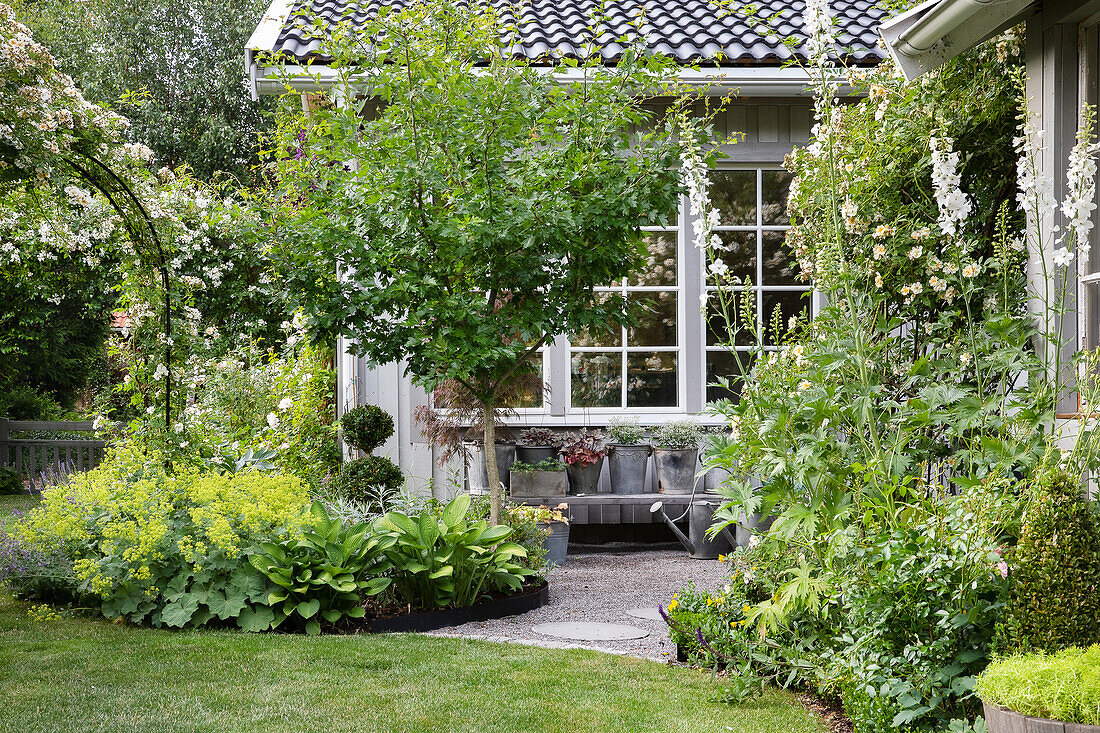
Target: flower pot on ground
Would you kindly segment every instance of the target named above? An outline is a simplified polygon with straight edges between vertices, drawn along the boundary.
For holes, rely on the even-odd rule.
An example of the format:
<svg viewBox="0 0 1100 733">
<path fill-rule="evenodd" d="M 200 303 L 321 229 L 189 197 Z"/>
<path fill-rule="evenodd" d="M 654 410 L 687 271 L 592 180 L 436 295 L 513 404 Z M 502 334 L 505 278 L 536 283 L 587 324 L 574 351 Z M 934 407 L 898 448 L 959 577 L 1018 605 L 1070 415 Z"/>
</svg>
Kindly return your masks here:
<svg viewBox="0 0 1100 733">
<path fill-rule="evenodd" d="M 528 463 L 517 460 L 511 467 L 511 481 L 510 492 L 511 496 L 524 498 L 539 497 L 566 496 L 568 489 L 568 478 L 565 464 L 552 459 L 548 459 L 538 463 Z"/>
<path fill-rule="evenodd" d="M 559 454 L 567 466 L 571 494 L 597 494 L 599 481 L 606 452 L 602 435 L 596 432 L 585 431 L 566 436 L 565 445 L 559 450 Z"/>
<path fill-rule="evenodd" d="M 531 428 L 521 433 L 516 449 L 516 460 L 528 463 L 537 463 L 549 459 L 555 459 L 562 444 L 562 439 L 552 430 L 545 428 Z"/>
<path fill-rule="evenodd" d="M 674 421 L 661 426 L 654 434 L 655 452 L 655 461 L 659 491 L 668 494 L 691 494 L 695 484 L 699 452 L 698 444 L 703 434 L 698 424 L 692 421 Z"/>
<path fill-rule="evenodd" d="M 546 506 L 522 506 L 516 507 L 512 510 L 521 515 L 526 519 L 535 521 L 538 528 L 548 534 L 543 542 L 543 547 L 546 552 L 544 562 L 560 565 L 565 562 L 568 549 L 569 531 L 568 504 L 562 503 L 553 508 Z"/>
<path fill-rule="evenodd" d="M 1052 654 L 1032 654 L 1012 656 L 993 661 L 977 679 L 977 693 L 984 705 L 985 719 L 989 733 L 1100 733 L 1100 644 L 1086 648 L 1071 648 Z"/>
<path fill-rule="evenodd" d="M 488 492 L 488 478 L 482 444 L 478 442 L 466 443 L 469 460 L 470 489 L 475 493 Z M 495 446 L 499 477 L 502 484 L 508 489 L 510 478 L 510 467 L 516 459 L 516 444 L 511 441 L 496 441 Z"/>
<path fill-rule="evenodd" d="M 611 487 L 611 492 L 617 494 L 639 494 L 644 492 L 649 456 L 652 450 L 651 446 L 643 442 L 644 433 L 637 421 L 619 420 L 612 422 L 609 430 L 607 450 Z"/>
</svg>

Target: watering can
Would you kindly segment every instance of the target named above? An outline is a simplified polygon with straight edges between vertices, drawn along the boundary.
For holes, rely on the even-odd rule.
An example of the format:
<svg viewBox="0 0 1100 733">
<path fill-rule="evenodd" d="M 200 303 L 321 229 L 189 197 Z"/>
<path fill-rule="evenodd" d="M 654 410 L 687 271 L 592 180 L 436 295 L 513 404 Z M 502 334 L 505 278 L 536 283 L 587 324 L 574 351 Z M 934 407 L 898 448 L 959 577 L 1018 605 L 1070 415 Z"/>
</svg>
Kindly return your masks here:
<svg viewBox="0 0 1100 733">
<path fill-rule="evenodd" d="M 713 522 L 713 514 L 718 504 L 705 500 L 696 500 L 691 502 L 685 512 L 688 519 L 688 535 L 686 535 L 676 526 L 675 521 L 668 516 L 663 509 L 663 502 L 658 501 L 651 505 L 650 510 L 652 514 L 659 514 L 687 550 L 690 557 L 697 559 L 715 559 L 723 552 L 727 551 L 736 545 L 735 539 L 727 528 L 723 528 L 718 537 L 711 539 L 706 536 L 706 531 Z"/>
</svg>

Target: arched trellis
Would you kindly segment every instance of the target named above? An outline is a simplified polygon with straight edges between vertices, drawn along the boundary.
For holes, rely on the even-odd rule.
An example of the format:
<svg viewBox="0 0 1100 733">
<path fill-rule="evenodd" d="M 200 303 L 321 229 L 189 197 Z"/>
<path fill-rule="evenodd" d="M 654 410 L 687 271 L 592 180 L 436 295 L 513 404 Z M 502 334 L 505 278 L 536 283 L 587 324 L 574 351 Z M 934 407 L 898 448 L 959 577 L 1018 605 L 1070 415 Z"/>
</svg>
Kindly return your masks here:
<svg viewBox="0 0 1100 733">
<path fill-rule="evenodd" d="M 150 215 L 130 186 L 111 168 L 96 157 L 86 153 L 81 153 L 81 160 L 69 156 L 65 161 L 79 177 L 102 194 L 122 220 L 130 239 L 143 262 L 159 274 L 164 294 L 163 316 L 165 339 L 165 401 L 164 414 L 166 431 L 171 424 L 172 352 L 172 324 L 171 281 L 168 267 L 169 257 Z"/>
</svg>

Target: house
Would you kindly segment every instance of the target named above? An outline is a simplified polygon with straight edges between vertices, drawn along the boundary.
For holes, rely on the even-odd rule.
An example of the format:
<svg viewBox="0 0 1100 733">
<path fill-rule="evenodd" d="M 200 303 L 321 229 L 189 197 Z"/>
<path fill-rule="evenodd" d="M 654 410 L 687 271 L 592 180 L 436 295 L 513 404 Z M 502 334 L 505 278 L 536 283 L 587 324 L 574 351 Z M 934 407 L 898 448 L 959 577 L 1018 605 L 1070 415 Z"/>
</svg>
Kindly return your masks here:
<svg viewBox="0 0 1100 733">
<path fill-rule="evenodd" d="M 908 79 L 914 79 L 1012 26 L 1025 23 L 1026 94 L 1030 111 L 1043 134 L 1043 148 L 1039 163 L 1040 178 L 1051 182 L 1054 201 L 1062 201 L 1066 195 L 1066 173 L 1069 153 L 1074 144 L 1085 105 L 1095 107 L 1100 99 L 1100 0 L 989 0 L 930 0 L 882 24 L 881 32 L 887 48 Z M 1077 268 L 1067 268 L 1067 307 L 1063 326 L 1065 352 L 1100 347 L 1100 259 L 1094 246 L 1091 255 L 1077 257 Z M 1060 417 L 1070 421 L 1066 435 L 1073 436 L 1079 409 L 1077 394 L 1070 393 L 1059 402 Z M 1055 232 L 1066 224 L 1060 209 L 1051 213 L 1051 220 L 1029 224 L 1029 231 Z M 1032 242 L 1030 248 L 1030 276 L 1041 281 L 1043 269 L 1035 259 L 1051 255 Z M 1041 245 L 1051 250 L 1055 236 L 1047 236 Z M 1094 245 L 1099 231 L 1094 227 L 1091 234 Z"/>
<path fill-rule="evenodd" d="M 785 319 L 814 306 L 811 287 L 798 278 L 797 264 L 784 246 L 788 174 L 780 168 L 785 155 L 808 141 L 813 120 L 807 75 L 797 67 L 784 65 L 793 55 L 782 39 L 801 36 L 803 1 L 767 0 L 755 4 L 755 20 L 727 4 L 695 0 L 618 0 L 604 5 L 602 58 L 613 64 L 621 48 L 613 39 L 623 34 L 643 38 L 647 48 L 698 68 L 684 68 L 678 81 L 708 94 L 738 93 L 719 122 L 719 132 L 742 132 L 744 140 L 725 149 L 720 169 L 713 174 L 712 195 L 723 217 L 718 232 L 729 247 L 728 266 L 751 276 L 761 323 L 777 309 Z M 724 349 L 699 305 L 708 286 L 702 254 L 690 245 L 692 222 L 684 204 L 674 226 L 649 230 L 650 265 L 638 278 L 607 286 L 646 304 L 640 325 L 608 338 L 582 340 L 560 335 L 542 351 L 542 373 L 547 389 L 541 402 L 520 409 L 518 419 L 524 425 L 560 428 L 605 425 L 614 417 L 634 416 L 645 426 L 701 413 L 706 402 L 723 394 L 712 382 L 735 373 L 735 359 Z M 371 0 L 359 5 L 341 0 L 275 0 L 246 46 L 248 81 L 255 95 L 285 93 L 285 83 L 261 63 L 268 53 L 309 69 L 291 82 L 303 95 L 324 90 L 326 57 L 323 43 L 311 29 L 340 22 L 363 23 L 384 2 Z M 411 383 L 399 363 L 375 367 L 349 354 L 343 342 L 339 348 L 339 399 L 343 406 L 376 403 L 394 415 L 398 431 L 385 448 L 415 482 L 445 484 L 450 469 L 437 467 L 432 447 L 425 443 L 412 419 L 416 406 L 428 404 L 429 395 Z M 491 0 L 506 20 L 516 21 L 520 36 L 512 51 L 533 64 L 552 65 L 557 58 L 577 56 L 592 13 L 601 5 L 593 0 L 532 0 L 515 4 Z M 870 0 L 830 0 L 836 23 L 837 57 L 849 65 L 874 65 L 885 57 L 878 45 L 877 26 L 887 13 Z M 630 24 L 641 10 L 646 14 L 640 27 Z M 391 5 L 402 6 L 407 0 L 390 0 Z"/>
</svg>

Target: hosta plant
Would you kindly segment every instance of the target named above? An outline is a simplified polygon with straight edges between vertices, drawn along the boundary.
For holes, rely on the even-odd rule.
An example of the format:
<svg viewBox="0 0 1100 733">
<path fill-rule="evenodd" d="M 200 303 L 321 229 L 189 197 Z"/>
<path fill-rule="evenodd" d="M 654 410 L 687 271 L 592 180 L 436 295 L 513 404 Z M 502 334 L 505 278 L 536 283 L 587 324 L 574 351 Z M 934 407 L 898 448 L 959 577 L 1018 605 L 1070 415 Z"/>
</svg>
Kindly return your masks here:
<svg viewBox="0 0 1100 733">
<path fill-rule="evenodd" d="M 489 524 L 485 520 L 470 523 L 467 519 L 471 498 L 464 493 L 449 502 L 438 517 L 428 509 L 413 517 L 392 511 L 374 522 L 374 531 L 393 540 L 385 552 L 393 565 L 392 575 L 396 593 L 405 603 L 422 608 L 461 607 L 471 605 L 485 594 L 494 591 L 517 591 L 535 572 L 520 563 L 528 552 L 518 544 L 508 540 L 514 532 L 511 527 Z"/>
<path fill-rule="evenodd" d="M 361 618 L 366 614 L 361 604 L 362 596 L 376 596 L 390 586 L 391 579 L 382 575 L 390 566 L 384 553 L 397 541 L 392 535 L 372 534 L 366 524 L 345 526 L 338 517 L 332 517 L 320 502 L 315 501 L 310 508 L 310 520 L 300 537 L 292 537 L 279 543 L 263 543 L 263 553 L 250 557 L 250 564 L 261 572 L 273 586 L 267 597 L 268 608 L 263 609 L 250 631 L 276 627 L 289 620 L 304 623 L 307 634 L 314 635 L 321 631 L 321 620 L 335 625 L 348 618 Z"/>
</svg>

